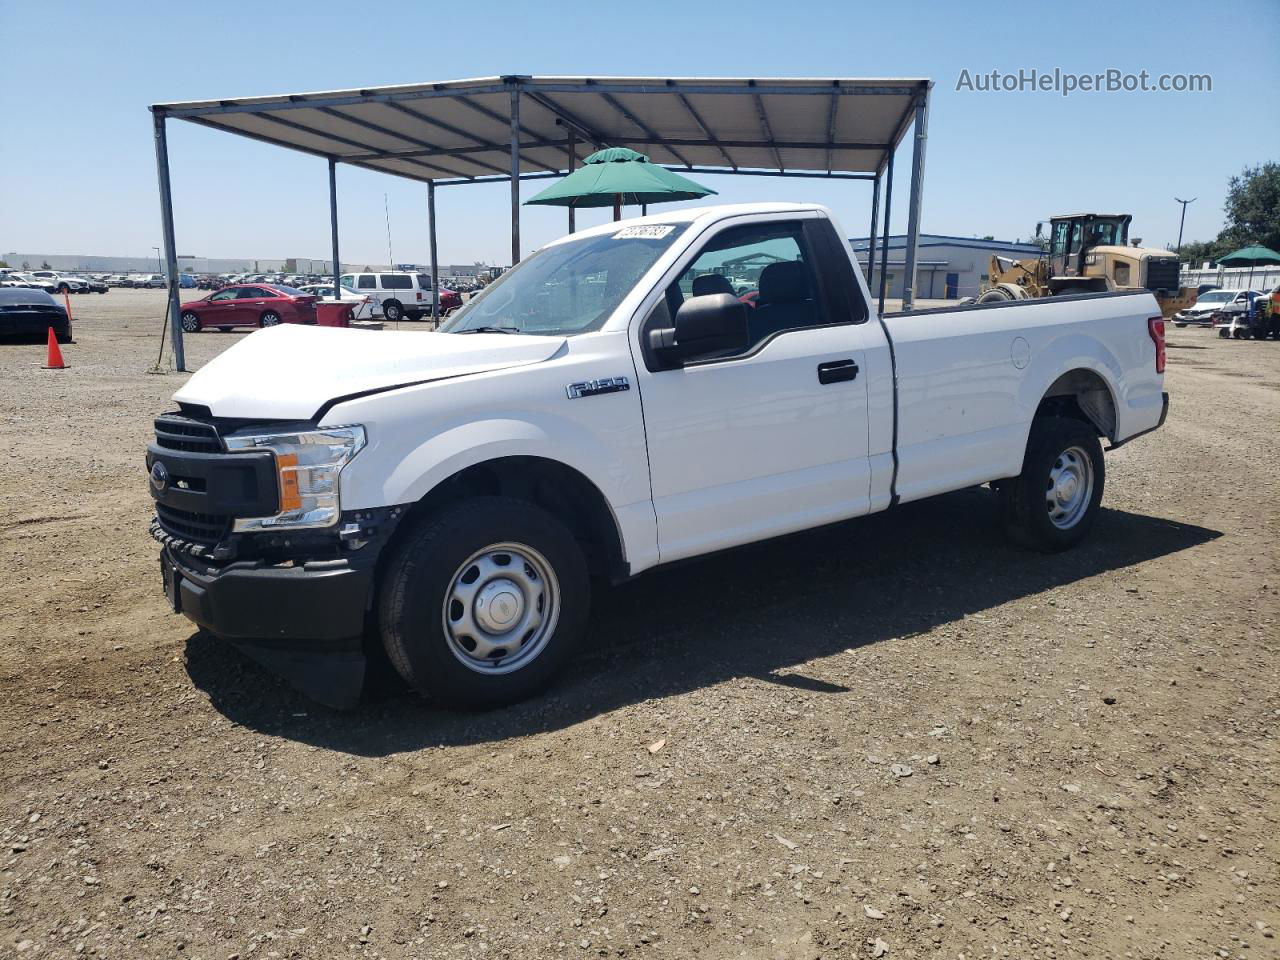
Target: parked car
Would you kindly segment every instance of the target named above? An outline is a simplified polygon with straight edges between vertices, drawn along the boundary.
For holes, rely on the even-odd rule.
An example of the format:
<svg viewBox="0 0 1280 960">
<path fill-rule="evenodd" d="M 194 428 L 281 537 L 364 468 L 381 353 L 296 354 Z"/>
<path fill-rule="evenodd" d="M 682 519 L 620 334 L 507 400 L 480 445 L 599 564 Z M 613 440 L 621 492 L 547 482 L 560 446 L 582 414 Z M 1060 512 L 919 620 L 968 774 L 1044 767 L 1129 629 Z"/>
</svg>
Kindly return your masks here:
<svg viewBox="0 0 1280 960">
<path fill-rule="evenodd" d="M 235 327 L 269 327 L 284 323 L 314 324 L 316 320 L 315 302 L 320 298 L 289 287 L 273 285 L 243 285 L 224 288 L 201 299 L 183 304 L 180 316 L 181 326 L 185 332 L 192 333 L 211 327 L 226 332 Z"/>
<path fill-rule="evenodd" d="M 340 277 L 340 285 L 371 298 L 375 315 L 381 314 L 388 322 L 397 322 L 406 316 L 415 320 L 431 313 L 432 303 L 432 285 L 430 276 L 422 273 L 399 272 L 346 274 Z M 440 310 L 442 316 L 462 305 L 461 295 L 441 286 L 440 291 Z"/>
<path fill-rule="evenodd" d="M 167 278 L 162 274 L 152 274 L 135 277 L 133 285 L 136 288 L 143 288 L 162 289 L 167 287 Z"/>
<path fill-rule="evenodd" d="M 547 244 L 474 298 L 437 335 L 284 327 L 249 336 L 197 371 L 174 395 L 180 411 L 159 417 L 147 456 L 164 590 L 171 607 L 217 636 L 262 651 L 324 702 L 350 707 L 359 697 L 366 636 L 380 637 L 393 665 L 417 691 L 458 706 L 492 706 L 526 698 L 574 661 L 587 626 L 593 576 L 621 581 L 656 566 L 863 515 L 950 491 L 994 483 L 1000 520 L 1015 541 L 1051 554 L 1081 542 L 1101 512 L 1105 473 L 1101 437 L 1111 449 L 1161 427 L 1166 417 L 1164 321 L 1154 295 L 1143 290 L 877 315 L 851 248 L 827 209 L 809 204 L 741 204 L 689 209 L 588 229 Z M 763 268 L 754 311 L 728 293 L 690 296 L 691 278 L 727 261 L 763 252 L 786 257 Z M 870 549 L 854 530 L 848 549 Z"/>
<path fill-rule="evenodd" d="M 63 293 L 76 293 L 85 292 L 85 284 L 80 278 L 50 270 L 31 271 L 31 276 L 46 282 L 46 289 L 52 286 L 52 292 Z"/>
<path fill-rule="evenodd" d="M 1204 326 L 1218 326 L 1216 317 L 1221 314 L 1238 312 L 1243 313 L 1247 312 L 1250 299 L 1258 295 L 1256 291 L 1244 291 L 1215 289 L 1200 295 L 1193 305 L 1176 313 L 1173 318 L 1174 326 L 1185 327 L 1189 325 Z"/>
<path fill-rule="evenodd" d="M 93 277 L 80 277 L 83 287 L 82 292 L 90 292 L 102 294 L 106 294 L 109 288 L 108 284 L 103 280 Z"/>
<path fill-rule="evenodd" d="M 0 286 L 7 287 L 37 289 L 52 293 L 56 288 L 54 284 L 46 280 L 40 279 L 23 272 L 6 270 L 0 276 Z"/>
<path fill-rule="evenodd" d="M 58 343 L 69 343 L 72 339 L 72 326 L 65 307 L 44 290 L 29 288 L 6 287 L 0 289 L 0 338 L 42 342 L 46 340 L 49 328 L 53 328 Z"/>
</svg>

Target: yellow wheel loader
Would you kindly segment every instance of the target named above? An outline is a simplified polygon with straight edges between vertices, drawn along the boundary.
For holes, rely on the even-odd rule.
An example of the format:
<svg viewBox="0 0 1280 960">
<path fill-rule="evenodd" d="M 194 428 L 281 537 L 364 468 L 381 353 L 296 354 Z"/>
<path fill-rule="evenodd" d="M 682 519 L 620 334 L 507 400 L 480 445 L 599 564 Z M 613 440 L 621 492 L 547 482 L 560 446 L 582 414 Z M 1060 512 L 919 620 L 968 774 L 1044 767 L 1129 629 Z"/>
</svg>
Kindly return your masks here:
<svg viewBox="0 0 1280 960">
<path fill-rule="evenodd" d="M 1018 260 L 995 256 L 990 260 L 988 287 L 977 300 L 984 302 L 1084 293 L 1144 289 L 1153 292 L 1166 319 L 1195 302 L 1195 288 L 1179 288 L 1179 258 L 1167 250 L 1130 245 L 1128 236 L 1131 214 L 1074 214 L 1052 217 L 1048 246 L 1039 258 Z"/>
</svg>

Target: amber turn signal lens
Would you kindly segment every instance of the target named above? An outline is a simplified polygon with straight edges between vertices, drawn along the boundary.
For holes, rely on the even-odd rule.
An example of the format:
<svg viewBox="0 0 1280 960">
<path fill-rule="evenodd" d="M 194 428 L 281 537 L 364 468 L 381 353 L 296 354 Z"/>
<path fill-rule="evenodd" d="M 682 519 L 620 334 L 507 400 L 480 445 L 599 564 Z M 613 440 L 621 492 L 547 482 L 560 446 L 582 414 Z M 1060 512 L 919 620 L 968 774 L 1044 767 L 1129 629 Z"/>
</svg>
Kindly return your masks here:
<svg viewBox="0 0 1280 960">
<path fill-rule="evenodd" d="M 276 458 L 280 491 L 280 511 L 295 510 L 301 508 L 302 502 L 299 490 L 297 472 L 298 458 L 297 454 L 278 454 Z"/>
</svg>

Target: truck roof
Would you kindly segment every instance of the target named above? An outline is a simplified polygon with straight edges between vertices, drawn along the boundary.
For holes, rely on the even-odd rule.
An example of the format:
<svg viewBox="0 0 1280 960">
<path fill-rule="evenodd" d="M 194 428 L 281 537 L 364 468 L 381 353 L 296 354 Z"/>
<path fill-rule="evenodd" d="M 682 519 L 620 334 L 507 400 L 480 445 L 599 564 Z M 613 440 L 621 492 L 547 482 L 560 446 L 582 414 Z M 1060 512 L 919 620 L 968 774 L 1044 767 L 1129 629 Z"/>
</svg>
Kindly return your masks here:
<svg viewBox="0 0 1280 960">
<path fill-rule="evenodd" d="M 685 224 L 700 220 L 711 221 L 750 214 L 771 213 L 801 213 L 820 210 L 830 216 L 830 212 L 824 205 L 812 203 L 756 202 L 735 204 L 718 204 L 668 210 L 642 217 L 629 218 L 578 231 L 560 238 L 545 245 L 550 246 L 589 236 L 608 234 L 626 226 L 642 224 Z"/>
</svg>

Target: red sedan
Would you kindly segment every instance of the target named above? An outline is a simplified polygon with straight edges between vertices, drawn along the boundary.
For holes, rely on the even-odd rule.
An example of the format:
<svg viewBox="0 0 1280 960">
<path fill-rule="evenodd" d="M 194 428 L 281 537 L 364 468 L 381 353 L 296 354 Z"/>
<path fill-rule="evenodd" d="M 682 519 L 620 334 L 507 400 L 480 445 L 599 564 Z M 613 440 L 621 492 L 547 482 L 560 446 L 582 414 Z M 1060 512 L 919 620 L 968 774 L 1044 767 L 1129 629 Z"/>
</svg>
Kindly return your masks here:
<svg viewBox="0 0 1280 960">
<path fill-rule="evenodd" d="M 219 290 L 199 300 L 182 304 L 181 325 L 185 332 L 192 333 L 211 327 L 225 332 L 235 327 L 268 327 L 283 323 L 315 324 L 317 320 L 315 304 L 318 298 L 293 288 L 279 285 L 254 284 L 228 287 Z"/>
</svg>

